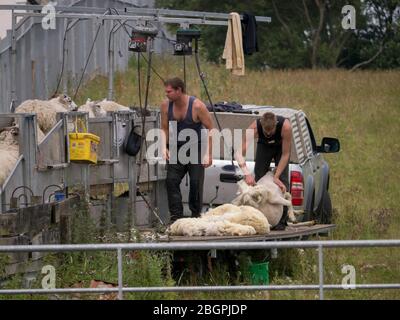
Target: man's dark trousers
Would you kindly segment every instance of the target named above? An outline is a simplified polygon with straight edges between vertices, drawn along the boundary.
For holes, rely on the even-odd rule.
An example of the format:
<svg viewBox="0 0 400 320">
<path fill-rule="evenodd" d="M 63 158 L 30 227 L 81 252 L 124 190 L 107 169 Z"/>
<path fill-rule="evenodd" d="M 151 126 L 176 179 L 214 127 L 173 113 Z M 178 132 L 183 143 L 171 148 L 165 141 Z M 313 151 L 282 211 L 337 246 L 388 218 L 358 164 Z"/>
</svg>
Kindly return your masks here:
<svg viewBox="0 0 400 320">
<path fill-rule="evenodd" d="M 203 201 L 203 188 L 205 167 L 201 164 L 183 164 L 179 163 L 173 164 L 167 163 L 167 175 L 166 184 L 167 188 L 169 209 L 171 216 L 171 222 L 183 217 L 183 210 L 182 197 L 180 187 L 181 182 L 186 173 L 189 173 L 190 186 L 189 197 L 189 207 L 193 217 L 199 217 L 201 212 Z"/>
</svg>

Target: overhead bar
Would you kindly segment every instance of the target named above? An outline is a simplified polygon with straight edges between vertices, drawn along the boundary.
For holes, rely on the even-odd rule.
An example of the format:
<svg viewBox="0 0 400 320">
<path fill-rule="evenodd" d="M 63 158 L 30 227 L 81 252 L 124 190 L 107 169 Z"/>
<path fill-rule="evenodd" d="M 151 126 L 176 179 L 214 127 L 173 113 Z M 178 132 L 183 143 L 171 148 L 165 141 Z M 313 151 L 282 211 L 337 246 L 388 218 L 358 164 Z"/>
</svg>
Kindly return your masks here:
<svg viewBox="0 0 400 320">
<path fill-rule="evenodd" d="M 84 7 L 76 7 L 60 6 L 56 6 L 56 11 L 68 12 L 73 13 L 80 13 L 103 14 L 109 9 L 115 9 L 119 12 L 124 13 L 124 16 L 133 14 L 134 15 L 147 15 L 155 17 L 162 18 L 159 16 L 169 16 L 186 17 L 195 18 L 210 19 L 229 20 L 229 14 L 223 13 L 192 11 L 181 10 L 161 9 L 139 8 L 125 7 L 127 8 L 106 8 Z M 44 6 L 36 5 L 0 5 L 0 10 L 13 10 L 32 11 L 36 11 L 41 10 Z M 271 18 L 262 16 L 256 16 L 256 22 L 271 22 Z M 240 18 L 243 18 L 242 14 Z"/>
</svg>

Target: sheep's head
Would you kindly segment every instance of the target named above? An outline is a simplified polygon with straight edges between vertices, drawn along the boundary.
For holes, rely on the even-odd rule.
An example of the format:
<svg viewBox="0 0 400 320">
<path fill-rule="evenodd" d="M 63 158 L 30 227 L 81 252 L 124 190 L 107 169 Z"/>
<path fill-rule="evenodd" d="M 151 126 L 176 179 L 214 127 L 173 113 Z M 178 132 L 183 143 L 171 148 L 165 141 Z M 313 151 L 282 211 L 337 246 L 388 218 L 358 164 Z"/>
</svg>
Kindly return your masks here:
<svg viewBox="0 0 400 320">
<path fill-rule="evenodd" d="M 72 99 L 72 98 L 65 94 L 61 94 L 58 98 L 58 101 L 69 109 L 69 111 L 75 111 L 79 108 L 78 107 L 74 102 Z"/>
<path fill-rule="evenodd" d="M 77 109 L 78 111 L 89 112 L 89 116 L 92 117 L 106 117 L 107 114 L 105 110 L 101 107 L 99 103 L 101 101 L 92 101 L 91 99 L 87 99 L 86 103 Z"/>
<path fill-rule="evenodd" d="M 19 126 L 13 126 L 11 127 L 6 127 L 1 130 L 0 135 L 0 141 L 10 145 L 18 145 Z"/>
<path fill-rule="evenodd" d="M 255 186 L 249 186 L 243 180 L 238 182 L 239 190 L 239 194 L 232 202 L 232 204 L 237 205 L 246 205 L 251 206 L 257 208 L 263 205 L 265 201 L 267 201 L 269 195 L 269 191 L 262 186 L 257 185 Z"/>
<path fill-rule="evenodd" d="M 99 103 L 100 102 L 93 102 L 92 109 L 93 112 L 96 118 L 101 117 L 105 117 L 107 116 L 107 112 L 103 109 Z"/>
</svg>

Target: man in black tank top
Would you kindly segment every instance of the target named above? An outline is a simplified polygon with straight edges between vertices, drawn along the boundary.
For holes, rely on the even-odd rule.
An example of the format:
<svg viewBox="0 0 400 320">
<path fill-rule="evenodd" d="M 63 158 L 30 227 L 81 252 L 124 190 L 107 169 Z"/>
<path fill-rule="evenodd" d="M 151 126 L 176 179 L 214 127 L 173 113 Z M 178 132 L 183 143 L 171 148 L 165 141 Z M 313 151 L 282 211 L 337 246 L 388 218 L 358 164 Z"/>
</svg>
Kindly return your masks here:
<svg viewBox="0 0 400 320">
<path fill-rule="evenodd" d="M 248 146 L 251 141 L 248 135 L 242 145 L 242 152 L 236 154 L 239 165 L 243 172 L 247 184 L 253 185 L 271 169 L 270 165 L 273 158 L 275 162 L 275 166 L 274 181 L 281 189 L 284 192 L 289 189 L 288 176 L 289 166 L 290 150 L 292 138 L 292 132 L 289 120 L 270 112 L 265 112 L 261 118 L 254 121 L 249 127 L 254 135 L 258 140 L 255 161 L 255 177 L 251 174 L 246 166 L 244 158 Z M 287 207 L 284 207 L 282 219 L 275 229 L 283 229 L 286 224 L 287 216 Z"/>
<path fill-rule="evenodd" d="M 168 100 L 164 101 L 161 106 L 161 127 L 164 133 L 162 144 L 163 159 L 167 160 L 167 177 L 166 181 L 170 218 L 171 222 L 183 217 L 183 206 L 180 185 L 183 178 L 188 172 L 190 178 L 189 207 L 193 217 L 200 216 L 203 203 L 204 170 L 212 164 L 212 144 L 210 131 L 213 127 L 212 121 L 209 113 L 204 103 L 194 97 L 190 96 L 185 93 L 185 84 L 180 78 L 173 78 L 165 81 L 165 90 Z M 195 138 L 194 143 L 190 144 L 190 138 L 183 142 L 178 139 L 179 133 L 184 134 L 184 130 L 192 133 Z M 185 145 L 190 145 L 195 149 L 191 149 L 185 154 L 190 156 L 190 161 L 180 159 L 182 155 L 179 151 L 187 150 Z M 189 153 L 194 150 L 197 150 L 193 156 Z M 208 136 L 206 131 L 203 129 L 208 129 Z"/>
</svg>

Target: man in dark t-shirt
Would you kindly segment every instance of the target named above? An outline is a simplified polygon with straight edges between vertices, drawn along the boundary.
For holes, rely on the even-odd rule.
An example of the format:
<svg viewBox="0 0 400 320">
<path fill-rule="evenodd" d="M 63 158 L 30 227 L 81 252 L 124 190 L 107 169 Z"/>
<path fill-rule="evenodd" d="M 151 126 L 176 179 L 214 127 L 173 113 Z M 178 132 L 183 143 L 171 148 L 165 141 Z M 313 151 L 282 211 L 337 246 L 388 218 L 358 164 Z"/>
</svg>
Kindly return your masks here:
<svg viewBox="0 0 400 320">
<path fill-rule="evenodd" d="M 171 215 L 171 222 L 183 217 L 183 207 L 180 186 L 182 180 L 187 172 L 190 178 L 189 207 L 193 217 L 199 217 L 202 209 L 204 177 L 204 170 L 212 164 L 212 152 L 211 129 L 213 129 L 213 124 L 209 113 L 204 103 L 195 97 L 186 94 L 184 82 L 178 78 L 173 78 L 165 81 L 165 92 L 168 99 L 161 104 L 161 128 L 164 133 L 164 139 L 162 143 L 162 149 L 163 159 L 167 160 L 167 177 L 166 181 L 169 211 Z M 195 141 L 191 143 L 190 139 L 182 140 L 178 138 L 185 133 L 191 133 Z M 186 153 L 190 159 L 181 159 L 183 154 L 182 150 L 186 150 L 185 145 L 192 145 L 193 148 Z"/>
<path fill-rule="evenodd" d="M 273 158 L 275 163 L 274 182 L 279 186 L 283 193 L 289 189 L 288 178 L 288 171 L 290 154 L 290 150 L 292 138 L 292 130 L 289 120 L 281 116 L 277 116 L 271 112 L 265 112 L 260 119 L 253 121 L 249 127 L 250 131 L 254 138 L 257 138 L 257 148 L 255 160 L 255 178 L 249 171 L 243 157 L 246 153 L 247 148 L 252 139 L 247 133 L 242 145 L 242 152 L 237 154 L 237 158 L 239 165 L 243 172 L 247 184 L 253 185 L 270 170 L 270 164 Z M 286 224 L 287 216 L 287 207 L 285 207 L 281 221 L 275 228 L 277 230 L 284 229 Z"/>
</svg>

